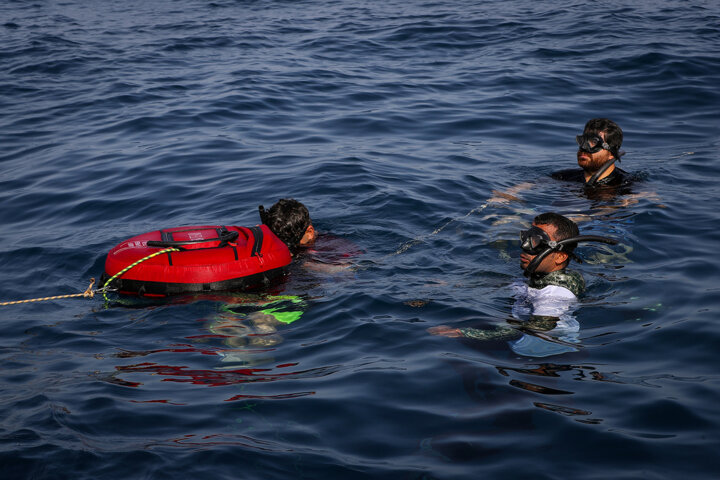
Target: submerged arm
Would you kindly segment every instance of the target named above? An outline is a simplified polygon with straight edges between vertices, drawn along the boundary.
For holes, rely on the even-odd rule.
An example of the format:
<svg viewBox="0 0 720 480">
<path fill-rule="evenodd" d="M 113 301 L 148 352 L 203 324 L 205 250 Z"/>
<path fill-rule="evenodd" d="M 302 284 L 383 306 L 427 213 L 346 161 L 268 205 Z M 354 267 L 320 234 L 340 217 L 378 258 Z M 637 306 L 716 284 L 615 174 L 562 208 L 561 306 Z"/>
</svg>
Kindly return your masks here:
<svg viewBox="0 0 720 480">
<path fill-rule="evenodd" d="M 535 184 L 528 182 L 524 182 L 502 191 L 495 190 L 491 191 L 493 195 L 488 199 L 488 203 L 495 204 L 507 204 L 511 202 L 520 202 L 523 200 L 517 196 L 519 193 L 532 188 Z"/>
</svg>

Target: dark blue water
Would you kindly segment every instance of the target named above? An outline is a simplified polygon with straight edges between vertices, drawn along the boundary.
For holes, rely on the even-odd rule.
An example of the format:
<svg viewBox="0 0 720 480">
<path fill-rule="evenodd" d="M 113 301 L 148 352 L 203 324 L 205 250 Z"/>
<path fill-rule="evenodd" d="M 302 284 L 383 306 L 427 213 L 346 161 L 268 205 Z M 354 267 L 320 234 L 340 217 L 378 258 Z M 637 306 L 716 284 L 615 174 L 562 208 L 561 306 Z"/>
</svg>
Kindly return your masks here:
<svg viewBox="0 0 720 480">
<path fill-rule="evenodd" d="M 8 1 L 0 4 L 0 301 L 80 292 L 102 272 L 106 251 L 125 238 L 162 227 L 199 224 L 255 225 L 258 207 L 290 195 L 307 204 L 318 228 L 353 242 L 366 251 L 352 271 L 332 275 L 295 268 L 283 291 L 301 297 L 302 316 L 261 345 L 217 326 L 240 326 L 257 303 L 226 309 L 247 299 L 225 296 L 146 303 L 126 298 L 73 299 L 0 307 L 0 476 L 10 479 L 267 478 L 715 478 L 720 467 L 719 289 L 717 248 L 720 111 L 720 10 L 716 1 L 603 2 L 468 2 L 234 1 L 114 2 Z M 575 314 L 581 326 L 578 352 L 539 358 L 517 355 L 503 342 L 473 342 L 429 335 L 428 327 L 502 324 L 512 317 L 511 283 L 519 278 L 517 231 L 548 209 L 574 217 L 584 233 L 615 236 L 620 246 L 580 247 L 588 290 Z M 623 168 L 641 178 L 629 196 L 588 197 L 579 186 L 549 179 L 550 172 L 575 165 L 575 136 L 590 117 L 612 117 L 625 131 Z M 491 192 L 532 181 L 517 203 L 486 205 Z"/>
</svg>

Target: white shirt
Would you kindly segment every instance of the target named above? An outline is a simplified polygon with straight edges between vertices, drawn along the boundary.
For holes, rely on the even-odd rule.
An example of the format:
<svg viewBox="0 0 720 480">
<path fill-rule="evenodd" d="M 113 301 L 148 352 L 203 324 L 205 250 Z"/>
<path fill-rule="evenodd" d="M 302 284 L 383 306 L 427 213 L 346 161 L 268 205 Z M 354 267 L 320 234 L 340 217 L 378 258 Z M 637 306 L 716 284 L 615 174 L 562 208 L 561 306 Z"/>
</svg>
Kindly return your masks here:
<svg viewBox="0 0 720 480">
<path fill-rule="evenodd" d="M 513 317 L 519 320 L 528 320 L 532 316 L 558 317 L 557 325 L 551 331 L 543 332 L 546 336 L 557 338 L 561 343 L 556 343 L 533 335 L 525 334 L 520 339 L 510 342 L 510 347 L 514 352 L 524 356 L 541 357 L 576 351 L 577 349 L 565 343 L 579 343 L 579 323 L 572 314 L 577 304 L 577 297 L 568 289 L 560 286 L 549 285 L 541 289 L 529 287 L 526 283 L 518 281 L 511 285 L 516 300 L 512 308 Z"/>
</svg>

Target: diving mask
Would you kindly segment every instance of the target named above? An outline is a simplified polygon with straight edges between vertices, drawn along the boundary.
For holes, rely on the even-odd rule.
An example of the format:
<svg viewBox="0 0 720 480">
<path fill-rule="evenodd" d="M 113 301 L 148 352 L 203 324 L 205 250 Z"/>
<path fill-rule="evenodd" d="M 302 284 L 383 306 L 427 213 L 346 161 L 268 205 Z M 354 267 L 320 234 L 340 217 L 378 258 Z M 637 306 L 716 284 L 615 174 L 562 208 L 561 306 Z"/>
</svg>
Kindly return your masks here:
<svg viewBox="0 0 720 480">
<path fill-rule="evenodd" d="M 608 144 L 597 134 L 586 133 L 584 134 L 576 136 L 576 142 L 578 143 L 580 151 L 586 152 L 591 154 L 596 153 L 604 149 L 610 151 L 611 149 L 610 145 Z"/>
<path fill-rule="evenodd" d="M 550 237 L 545 231 L 538 227 L 533 225 L 529 230 L 520 232 L 521 247 L 523 251 L 532 255 L 536 255 L 542 252 L 549 247 L 552 248 L 555 246 L 555 242 L 551 241 Z"/>
<path fill-rule="evenodd" d="M 534 256 L 524 271 L 524 275 L 529 277 L 533 275 L 536 269 L 540 264 L 550 253 L 564 251 L 572 258 L 578 261 L 581 261 L 572 251 L 575 245 L 581 242 L 599 242 L 614 245 L 618 243 L 616 239 L 594 235 L 581 235 L 557 241 L 551 240 L 548 234 L 542 229 L 533 225 L 526 231 L 521 231 L 520 235 L 522 251 Z"/>
</svg>

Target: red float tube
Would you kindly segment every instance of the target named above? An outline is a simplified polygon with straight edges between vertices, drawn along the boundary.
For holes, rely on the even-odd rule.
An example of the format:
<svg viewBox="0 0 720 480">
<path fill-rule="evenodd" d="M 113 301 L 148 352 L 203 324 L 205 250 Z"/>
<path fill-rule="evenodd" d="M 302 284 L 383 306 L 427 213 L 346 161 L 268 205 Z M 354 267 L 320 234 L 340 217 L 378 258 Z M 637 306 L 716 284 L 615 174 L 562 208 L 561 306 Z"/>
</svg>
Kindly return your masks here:
<svg viewBox="0 0 720 480">
<path fill-rule="evenodd" d="M 117 288 L 119 292 L 149 296 L 161 296 L 188 293 L 230 290 L 243 291 L 265 288 L 281 278 L 291 261 L 291 254 L 287 246 L 264 225 L 254 227 L 216 226 L 200 226 L 180 227 L 150 232 L 125 240 L 108 252 L 101 286 L 120 271 L 154 253 L 172 247 L 180 250 L 158 255 L 134 266 L 110 283 L 109 288 Z"/>
</svg>

